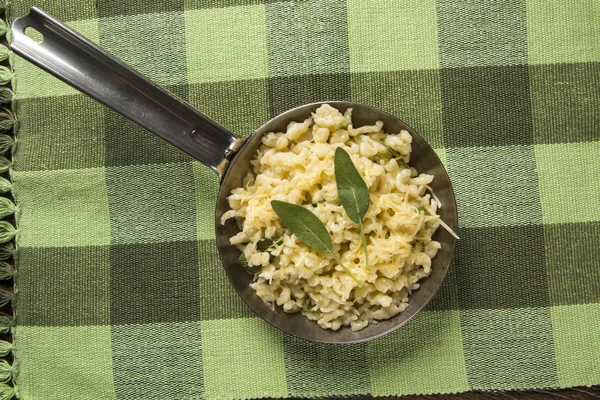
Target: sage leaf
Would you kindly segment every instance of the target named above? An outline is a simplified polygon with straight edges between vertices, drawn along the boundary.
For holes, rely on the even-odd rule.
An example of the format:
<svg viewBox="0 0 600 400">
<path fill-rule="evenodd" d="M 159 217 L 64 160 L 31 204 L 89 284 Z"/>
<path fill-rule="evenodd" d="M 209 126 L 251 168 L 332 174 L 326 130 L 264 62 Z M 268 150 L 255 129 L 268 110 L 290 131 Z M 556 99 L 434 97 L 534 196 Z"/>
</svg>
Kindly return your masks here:
<svg viewBox="0 0 600 400">
<path fill-rule="evenodd" d="M 290 231 L 301 241 L 306 245 L 319 252 L 328 252 L 340 266 L 360 287 L 364 284 L 359 280 L 345 267 L 341 261 L 333 251 L 333 244 L 330 236 L 324 224 L 309 210 L 301 206 L 286 202 L 272 199 L 271 204 L 275 212 Z"/>
<path fill-rule="evenodd" d="M 370 200 L 369 189 L 358 171 L 354 165 L 348 153 L 340 147 L 335 150 L 334 161 L 334 170 L 338 193 L 338 197 L 346 213 L 351 220 L 359 226 L 365 254 L 365 261 L 367 270 L 369 265 L 367 244 L 364 232 L 364 227 L 363 220 L 370 205 Z"/>
<path fill-rule="evenodd" d="M 273 200 L 271 203 L 273 209 L 289 230 L 299 238 L 303 243 L 317 251 L 322 252 L 329 252 L 333 250 L 333 246 L 331 238 L 324 225 L 312 212 L 305 208 L 298 205 L 277 200 Z"/>
<path fill-rule="evenodd" d="M 370 204 L 370 199 L 368 187 L 353 163 L 348 153 L 343 148 L 339 147 L 335 150 L 334 161 L 334 169 L 339 199 L 349 218 L 356 224 L 361 224 Z"/>
</svg>

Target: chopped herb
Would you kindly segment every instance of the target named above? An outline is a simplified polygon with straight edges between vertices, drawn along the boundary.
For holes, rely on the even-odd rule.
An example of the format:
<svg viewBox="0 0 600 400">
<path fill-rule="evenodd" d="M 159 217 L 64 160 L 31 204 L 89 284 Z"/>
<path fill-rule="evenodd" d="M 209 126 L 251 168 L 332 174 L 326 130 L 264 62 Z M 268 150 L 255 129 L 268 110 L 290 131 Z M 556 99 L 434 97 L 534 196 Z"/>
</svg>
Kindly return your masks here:
<svg viewBox="0 0 600 400">
<path fill-rule="evenodd" d="M 261 271 L 262 267 L 263 266 L 258 266 L 250 265 L 247 259 L 243 253 L 242 252 L 236 261 L 239 265 L 246 269 L 247 272 L 253 275 Z"/>
<path fill-rule="evenodd" d="M 402 157 L 394 157 L 394 158 L 403 168 L 407 169 L 411 168 L 409 166 Z"/>
<path fill-rule="evenodd" d="M 269 263 L 272 263 L 276 257 L 272 253 L 277 247 L 283 244 L 283 237 L 276 236 L 271 238 L 264 238 L 260 239 L 257 243 L 257 249 L 261 252 L 269 252 Z"/>
<path fill-rule="evenodd" d="M 276 237 L 268 238 L 264 238 L 260 239 L 257 243 L 257 248 L 260 252 L 271 251 L 276 249 L 279 245 L 283 244 L 283 237 L 275 236 Z"/>
<path fill-rule="evenodd" d="M 271 253 L 279 245 L 283 244 L 283 237 L 276 236 L 271 238 L 264 238 L 260 239 L 257 243 L 257 250 L 260 252 L 269 252 L 269 263 L 272 263 L 276 257 Z M 250 274 L 254 274 L 262 270 L 262 265 L 251 265 L 243 253 L 237 258 L 237 263 L 248 271 Z"/>
<path fill-rule="evenodd" d="M 248 273 L 252 274 L 253 275 L 260 272 L 262 270 L 262 266 L 259 265 L 257 266 L 252 265 L 247 268 Z"/>
<path fill-rule="evenodd" d="M 247 269 L 250 265 L 249 263 L 248 265 L 248 260 L 244 254 L 243 252 L 238 258 L 236 261 L 241 266 Z"/>
<path fill-rule="evenodd" d="M 391 154 L 393 159 L 394 159 L 403 167 L 407 169 L 409 168 L 408 164 L 405 161 L 401 153 L 391 147 L 384 142 L 375 140 L 378 143 L 386 147 L 387 149 Z"/>
<path fill-rule="evenodd" d="M 248 268 L 249 266 L 249 265 L 248 261 L 243 253 L 242 252 L 236 261 L 239 265 L 245 268 Z"/>
<path fill-rule="evenodd" d="M 422 206 L 417 208 L 417 212 L 420 214 L 426 215 L 430 215 L 425 208 L 425 207 Z"/>
</svg>

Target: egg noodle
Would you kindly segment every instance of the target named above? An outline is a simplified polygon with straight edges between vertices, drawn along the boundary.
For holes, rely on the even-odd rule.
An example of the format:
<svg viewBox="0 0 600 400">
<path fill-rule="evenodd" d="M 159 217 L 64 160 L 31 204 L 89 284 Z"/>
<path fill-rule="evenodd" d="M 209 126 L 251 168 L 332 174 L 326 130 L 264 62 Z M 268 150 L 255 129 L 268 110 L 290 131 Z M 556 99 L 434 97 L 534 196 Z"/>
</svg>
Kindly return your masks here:
<svg viewBox="0 0 600 400">
<path fill-rule="evenodd" d="M 228 199 L 230 209 L 223 215 L 221 223 L 234 217 L 241 231 L 229 239 L 243 254 L 242 261 L 255 276 L 251 286 L 265 303 L 280 305 L 286 313 L 299 312 L 322 327 L 336 330 L 343 326 L 350 326 L 353 331 L 361 330 L 371 323 L 390 318 L 407 309 L 410 293 L 419 287 L 418 281 L 431 273 L 431 261 L 440 248 L 440 243 L 431 238 L 441 224 L 447 228 L 437 214 L 440 203 L 429 187 L 434 176 L 417 172 L 406 164 L 410 162 L 412 136 L 405 129 L 398 134 L 385 134 L 381 120 L 371 126 L 353 127 L 350 108 L 343 113 L 326 104 L 321 106 L 305 121 L 289 123 L 286 132 L 266 133 L 252 163 L 253 171 L 244 179 L 244 187 L 234 189 Z M 364 220 L 364 230 L 368 244 L 369 268 L 365 267 L 365 254 L 358 226 L 349 219 L 339 201 L 334 172 L 334 152 L 337 147 L 344 147 L 369 189 L 371 203 Z M 334 261 L 330 254 L 317 252 L 304 244 L 283 225 L 271 206 L 271 200 L 279 200 L 303 206 L 315 214 L 324 224 L 332 239 L 335 253 L 352 274 L 365 284 L 361 287 Z"/>
</svg>

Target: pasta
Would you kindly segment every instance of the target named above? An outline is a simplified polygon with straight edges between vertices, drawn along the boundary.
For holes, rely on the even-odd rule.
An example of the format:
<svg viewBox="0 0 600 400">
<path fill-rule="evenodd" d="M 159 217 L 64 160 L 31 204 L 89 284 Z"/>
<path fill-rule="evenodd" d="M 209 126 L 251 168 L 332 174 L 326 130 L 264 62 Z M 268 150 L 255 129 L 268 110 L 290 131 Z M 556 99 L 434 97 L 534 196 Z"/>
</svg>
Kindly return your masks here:
<svg viewBox="0 0 600 400">
<path fill-rule="evenodd" d="M 322 327 L 335 330 L 347 325 L 354 331 L 361 330 L 371 323 L 390 318 L 406 309 L 410 294 L 419 287 L 419 281 L 430 274 L 432 261 L 441 245 L 431 237 L 442 223 L 436 211 L 441 205 L 429 187 L 434 177 L 409 167 L 412 136 L 404 130 L 397 134 L 386 134 L 381 120 L 371 126 L 353 127 L 350 108 L 343 113 L 326 104 L 321 106 L 307 120 L 289 123 L 286 132 L 266 133 L 252 163 L 252 170 L 244 180 L 244 187 L 234 189 L 227 199 L 231 209 L 224 213 L 221 223 L 234 217 L 241 231 L 229 239 L 242 253 L 242 258 L 255 276 L 251 286 L 265 302 L 279 305 L 288 313 L 299 312 Z M 335 149 L 341 146 L 347 151 L 369 189 L 371 203 L 364 220 L 364 231 L 368 242 L 369 268 L 365 268 L 365 254 L 358 226 L 348 218 L 338 199 L 333 163 Z M 326 253 L 320 253 L 308 247 L 286 229 L 271 207 L 270 200 L 280 200 L 304 206 L 315 214 L 324 224 L 332 239 L 335 253 L 352 274 L 365 284 L 361 287 Z"/>
</svg>

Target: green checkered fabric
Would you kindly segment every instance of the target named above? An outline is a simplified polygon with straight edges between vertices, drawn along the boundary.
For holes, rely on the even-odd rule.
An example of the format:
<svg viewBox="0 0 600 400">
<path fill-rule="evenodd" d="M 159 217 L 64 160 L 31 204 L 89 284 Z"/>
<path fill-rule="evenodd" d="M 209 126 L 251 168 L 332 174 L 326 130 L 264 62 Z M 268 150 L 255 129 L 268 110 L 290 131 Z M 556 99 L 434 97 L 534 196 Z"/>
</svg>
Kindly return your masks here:
<svg viewBox="0 0 600 400">
<path fill-rule="evenodd" d="M 254 315 L 231 287 L 218 261 L 214 233 L 214 210 L 219 178 L 210 169 L 21 59 L 15 59 L 18 130 L 12 177 L 18 207 L 18 267 L 15 338 L 16 390 L 21 399 L 172 399 L 392 395 L 459 392 L 473 390 L 516 390 L 600 384 L 600 3 L 596 0 L 401 0 L 212 1 L 208 0 L 117 1 L 101 0 L 18 0 L 9 5 L 11 19 L 26 14 L 33 2 L 241 136 L 247 135 L 275 115 L 294 106 L 314 101 L 349 100 L 368 104 L 393 113 L 415 128 L 442 156 L 457 194 L 461 238 L 448 277 L 430 305 L 407 325 L 385 337 L 361 344 L 340 346 L 309 343 L 283 334 Z"/>
</svg>

